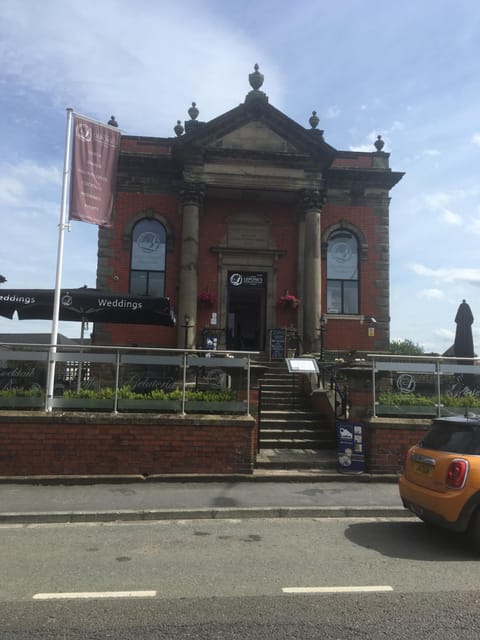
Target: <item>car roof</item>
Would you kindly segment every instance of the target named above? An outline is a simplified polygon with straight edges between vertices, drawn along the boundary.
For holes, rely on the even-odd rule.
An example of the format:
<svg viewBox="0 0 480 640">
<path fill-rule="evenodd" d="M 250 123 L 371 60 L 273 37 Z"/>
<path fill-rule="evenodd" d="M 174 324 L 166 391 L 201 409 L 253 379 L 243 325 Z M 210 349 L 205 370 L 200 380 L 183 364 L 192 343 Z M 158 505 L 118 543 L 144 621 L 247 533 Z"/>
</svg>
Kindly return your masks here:
<svg viewBox="0 0 480 640">
<path fill-rule="evenodd" d="M 471 425 L 480 426 L 480 416 L 476 414 L 470 414 L 466 416 L 453 416 L 437 418 L 432 421 L 432 425 L 440 425 L 444 424 L 451 425 Z"/>
</svg>

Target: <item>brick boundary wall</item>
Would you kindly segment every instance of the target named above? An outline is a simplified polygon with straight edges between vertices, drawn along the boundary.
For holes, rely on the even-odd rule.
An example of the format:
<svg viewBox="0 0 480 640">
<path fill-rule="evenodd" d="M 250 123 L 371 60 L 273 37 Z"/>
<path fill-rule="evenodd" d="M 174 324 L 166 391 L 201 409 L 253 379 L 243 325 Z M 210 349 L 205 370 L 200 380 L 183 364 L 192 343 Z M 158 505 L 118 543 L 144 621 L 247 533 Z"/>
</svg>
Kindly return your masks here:
<svg viewBox="0 0 480 640">
<path fill-rule="evenodd" d="M 366 447 L 366 465 L 368 472 L 382 474 L 400 474 L 403 469 L 405 457 L 409 448 L 421 440 L 431 424 L 431 420 L 397 418 L 393 419 L 379 418 L 372 418 L 365 423 Z"/>
<path fill-rule="evenodd" d="M 134 414 L 73 414 L 65 415 L 10 412 L 0 415 L 0 476 L 69 475 L 103 475 L 210 474 L 252 474 L 256 455 L 256 420 L 250 416 L 233 417 L 229 416 L 146 416 Z"/>
</svg>

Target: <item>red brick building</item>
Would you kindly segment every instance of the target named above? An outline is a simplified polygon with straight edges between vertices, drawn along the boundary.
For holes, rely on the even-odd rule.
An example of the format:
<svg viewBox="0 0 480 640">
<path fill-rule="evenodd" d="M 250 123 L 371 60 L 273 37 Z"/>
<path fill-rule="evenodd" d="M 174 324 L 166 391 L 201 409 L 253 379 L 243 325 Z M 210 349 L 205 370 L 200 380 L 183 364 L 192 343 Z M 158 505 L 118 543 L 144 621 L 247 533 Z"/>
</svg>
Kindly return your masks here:
<svg viewBox="0 0 480 640">
<path fill-rule="evenodd" d="M 386 350 L 389 345 L 389 192 L 404 174 L 391 171 L 380 135 L 371 153 L 337 150 L 325 141 L 314 111 L 306 129 L 272 106 L 261 88 L 264 79 L 257 66 L 249 78 L 252 89 L 240 105 L 210 121 L 200 122 L 195 102 L 189 110 L 190 120 L 175 127 L 176 138 L 122 136 L 113 229 L 99 229 L 97 287 L 116 292 L 169 297 L 177 316 L 177 327 L 96 325 L 93 338 L 97 344 L 115 344 L 183 347 L 204 346 L 207 337 L 215 337 L 219 348 L 268 352 L 272 328 L 293 327 L 301 338 L 302 352 L 319 352 L 322 340 L 326 350 Z"/>
</svg>

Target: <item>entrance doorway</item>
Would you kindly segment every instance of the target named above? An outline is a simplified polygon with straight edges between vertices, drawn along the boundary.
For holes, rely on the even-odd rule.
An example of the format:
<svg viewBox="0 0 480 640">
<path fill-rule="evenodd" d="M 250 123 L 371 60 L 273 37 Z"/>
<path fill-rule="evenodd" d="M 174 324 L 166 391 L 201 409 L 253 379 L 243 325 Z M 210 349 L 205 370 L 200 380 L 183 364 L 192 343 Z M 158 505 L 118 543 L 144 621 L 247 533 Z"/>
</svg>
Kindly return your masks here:
<svg viewBox="0 0 480 640">
<path fill-rule="evenodd" d="M 266 294 L 266 274 L 253 272 L 231 272 L 228 274 L 227 329 L 226 343 L 227 349 L 262 351 L 265 347 L 265 316 Z"/>
</svg>

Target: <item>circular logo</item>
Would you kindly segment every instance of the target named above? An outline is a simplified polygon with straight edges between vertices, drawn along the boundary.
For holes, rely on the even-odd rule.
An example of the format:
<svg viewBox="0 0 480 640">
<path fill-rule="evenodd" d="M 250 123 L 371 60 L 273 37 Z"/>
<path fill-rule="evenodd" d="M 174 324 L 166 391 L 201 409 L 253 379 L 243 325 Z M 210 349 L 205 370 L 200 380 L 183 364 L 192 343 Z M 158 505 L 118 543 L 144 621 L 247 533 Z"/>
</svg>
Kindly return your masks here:
<svg viewBox="0 0 480 640">
<path fill-rule="evenodd" d="M 77 136 L 83 140 L 89 143 L 92 139 L 92 129 L 85 123 L 79 123 L 76 128 Z"/>
<path fill-rule="evenodd" d="M 351 249 L 347 243 L 343 242 L 337 242 L 332 249 L 332 254 L 334 259 L 338 262 L 348 262 L 351 258 Z"/>
<path fill-rule="evenodd" d="M 139 247 L 142 251 L 149 252 L 154 252 L 158 250 L 161 244 L 159 235 L 150 231 L 146 231 L 139 235 L 137 242 Z"/>
<path fill-rule="evenodd" d="M 68 307 L 72 305 L 73 299 L 72 301 L 72 297 L 70 294 L 66 294 L 62 297 L 61 304 L 64 306 Z"/>
<path fill-rule="evenodd" d="M 234 286 L 239 286 L 242 284 L 243 280 L 243 278 L 241 274 L 239 273 L 235 273 L 230 276 L 230 283 Z"/>
<path fill-rule="evenodd" d="M 402 374 L 397 377 L 396 385 L 400 392 L 405 394 L 409 394 L 415 391 L 416 384 L 414 376 L 407 374 Z"/>
</svg>

